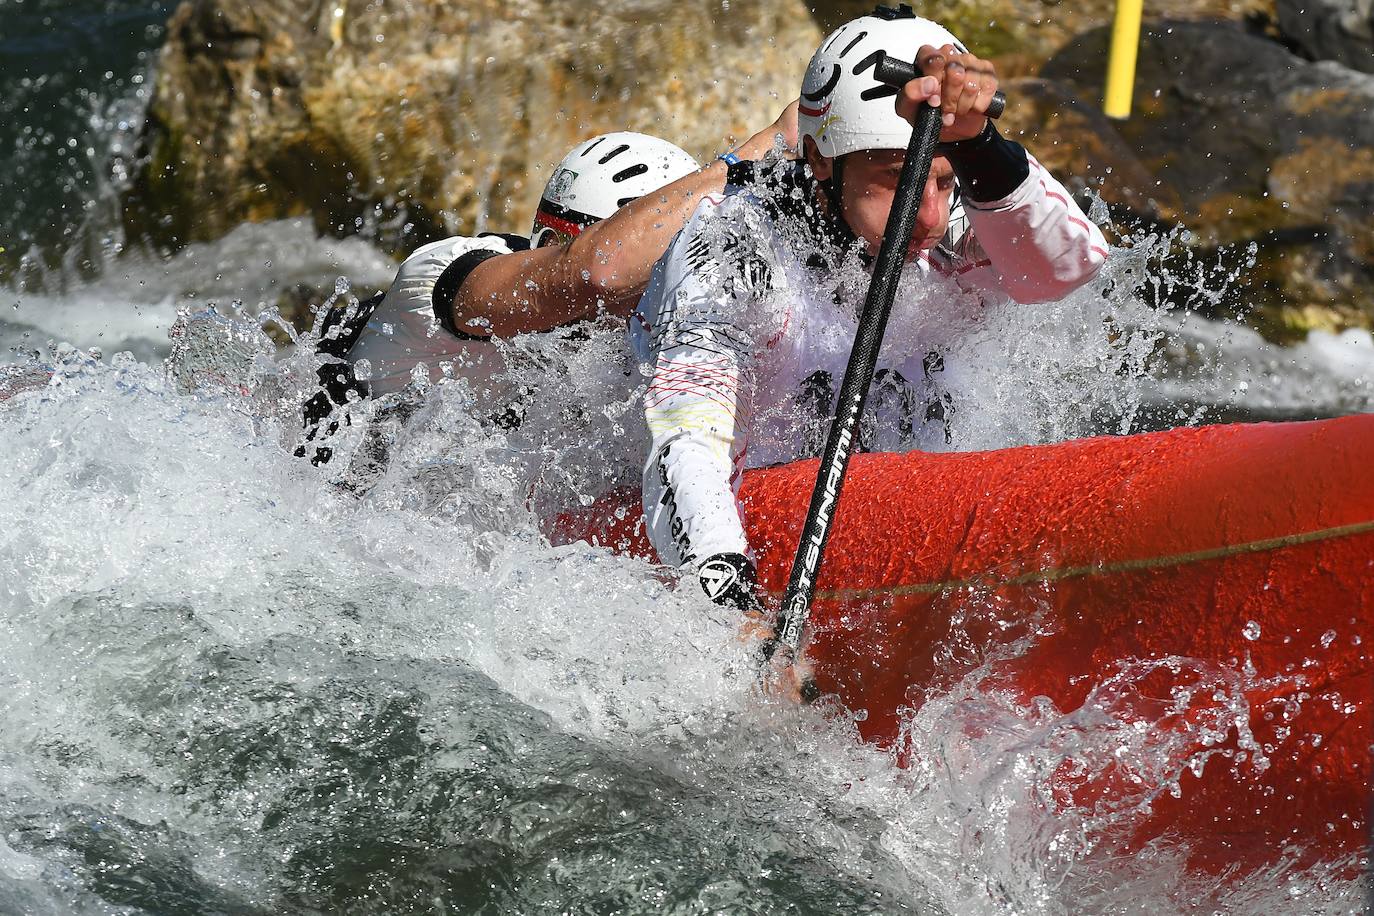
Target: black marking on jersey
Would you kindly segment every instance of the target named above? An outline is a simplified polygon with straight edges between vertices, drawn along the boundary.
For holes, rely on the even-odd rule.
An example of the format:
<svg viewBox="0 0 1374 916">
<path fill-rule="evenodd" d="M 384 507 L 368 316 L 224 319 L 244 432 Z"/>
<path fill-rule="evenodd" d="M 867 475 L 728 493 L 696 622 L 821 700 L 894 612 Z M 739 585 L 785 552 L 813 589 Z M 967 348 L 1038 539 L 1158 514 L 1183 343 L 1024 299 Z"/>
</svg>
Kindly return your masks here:
<svg viewBox="0 0 1374 916">
<path fill-rule="evenodd" d="M 709 330 L 687 327 L 675 327 L 671 337 L 664 342 L 662 349 L 666 351 L 678 347 L 684 347 L 722 357 L 737 357 L 751 347 L 748 337 L 740 330 L 731 326 L 718 326 Z"/>
<path fill-rule="evenodd" d="M 616 173 L 612 178 L 613 182 L 618 183 L 648 172 L 650 167 L 644 163 L 638 163 Z"/>
<path fill-rule="evenodd" d="M 731 231 L 723 237 L 718 247 L 712 245 L 700 236 L 693 238 L 684 253 L 688 263 L 695 272 L 720 276 L 728 293 L 738 295 L 767 290 L 772 283 L 772 271 L 768 263 L 755 247 L 756 242 L 753 238 L 746 239 Z M 722 265 L 729 269 L 721 270 Z"/>
<path fill-rule="evenodd" d="M 663 491 L 659 501 L 666 509 L 670 519 L 669 532 L 679 556 L 679 563 L 687 563 L 695 559 L 695 553 L 681 517 L 676 501 L 676 493 L 668 475 L 667 460 L 671 443 L 661 449 L 658 456 L 659 478 Z"/>
<path fill-rule="evenodd" d="M 767 262 L 757 254 L 749 257 L 741 259 L 738 265 L 739 271 L 727 279 L 727 289 L 734 294 L 745 293 L 752 291 L 762 291 L 771 288 L 772 282 L 772 271 Z M 736 291 L 736 284 L 742 285 L 743 289 Z"/>
<path fill-rule="evenodd" d="M 629 146 L 626 144 L 621 144 L 615 148 L 598 160 L 598 163 L 603 165 L 609 162 L 611 159 L 628 150 Z"/>
<path fill-rule="evenodd" d="M 833 67 L 831 76 L 825 84 L 819 89 L 813 92 L 802 91 L 802 98 L 808 101 L 817 102 L 829 95 L 838 83 L 841 76 L 841 67 L 836 63 Z"/>
<path fill-rule="evenodd" d="M 913 441 L 915 427 L 914 418 L 916 407 L 916 393 L 900 371 L 885 367 L 875 374 L 872 384 L 872 402 L 871 413 L 875 416 L 889 410 L 896 410 L 898 418 L 897 422 L 899 441 L 905 443 Z M 947 427 L 946 432 L 947 442 L 950 432 Z M 872 450 L 870 445 L 865 450 Z"/>
<path fill-rule="evenodd" d="M 711 260 L 710 247 L 704 238 L 698 236 L 691 240 L 685 252 L 686 259 L 693 270 L 699 270 L 706 266 Z"/>
<path fill-rule="evenodd" d="M 605 141 L 606 137 L 603 136 L 597 139 L 593 142 L 581 153 L 581 157 L 585 157 L 591 153 L 596 147 Z"/>
<path fill-rule="evenodd" d="M 330 307 L 322 319 L 319 331 L 319 338 L 315 348 L 316 353 L 344 360 L 357 343 L 368 322 L 383 300 L 385 293 L 378 293 L 368 299 L 342 307 L 337 303 Z"/>
<path fill-rule="evenodd" d="M 840 53 L 838 56 L 841 60 L 861 41 L 869 34 L 866 30 L 859 33 Z"/>
</svg>

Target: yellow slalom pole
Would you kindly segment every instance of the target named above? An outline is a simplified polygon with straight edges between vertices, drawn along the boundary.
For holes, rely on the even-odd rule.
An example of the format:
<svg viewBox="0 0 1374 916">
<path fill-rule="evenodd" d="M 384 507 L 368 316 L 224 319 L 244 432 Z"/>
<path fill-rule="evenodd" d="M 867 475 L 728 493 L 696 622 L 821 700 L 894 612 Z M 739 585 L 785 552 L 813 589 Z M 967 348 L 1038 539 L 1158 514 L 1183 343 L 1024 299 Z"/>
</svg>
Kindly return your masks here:
<svg viewBox="0 0 1374 916">
<path fill-rule="evenodd" d="M 1143 5 L 1143 0 L 1117 0 L 1116 12 L 1109 55 L 1107 77 L 1104 99 L 1104 113 L 1110 118 L 1125 119 L 1130 115 Z"/>
</svg>

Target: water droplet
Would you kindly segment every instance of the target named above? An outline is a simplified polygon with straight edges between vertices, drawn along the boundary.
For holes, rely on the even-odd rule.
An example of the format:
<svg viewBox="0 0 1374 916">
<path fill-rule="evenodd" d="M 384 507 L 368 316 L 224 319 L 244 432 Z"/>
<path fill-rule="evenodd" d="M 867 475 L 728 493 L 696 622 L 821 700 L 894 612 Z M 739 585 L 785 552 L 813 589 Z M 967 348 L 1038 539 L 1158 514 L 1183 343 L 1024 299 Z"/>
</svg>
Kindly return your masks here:
<svg viewBox="0 0 1374 916">
<path fill-rule="evenodd" d="M 1320 645 L 1325 649 L 1330 647 L 1337 637 L 1335 630 L 1329 629 L 1320 636 Z"/>
<path fill-rule="evenodd" d="M 1242 631 L 1244 638 L 1250 641 L 1255 641 L 1261 636 L 1261 627 L 1258 622 L 1251 620 L 1245 626 Z"/>
</svg>

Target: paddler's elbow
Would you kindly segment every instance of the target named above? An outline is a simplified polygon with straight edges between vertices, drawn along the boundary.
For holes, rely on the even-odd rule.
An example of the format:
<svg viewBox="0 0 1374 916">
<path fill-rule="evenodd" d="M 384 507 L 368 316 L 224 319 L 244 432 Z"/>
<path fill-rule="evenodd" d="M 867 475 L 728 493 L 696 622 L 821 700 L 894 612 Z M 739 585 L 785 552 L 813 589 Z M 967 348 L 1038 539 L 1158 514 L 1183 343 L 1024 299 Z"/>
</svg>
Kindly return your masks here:
<svg viewBox="0 0 1374 916">
<path fill-rule="evenodd" d="M 597 256 L 580 273 L 586 293 L 597 296 L 603 296 L 615 290 L 619 275 L 619 271 L 609 258 L 604 258 Z"/>
<path fill-rule="evenodd" d="M 579 295 L 583 301 L 596 304 L 596 310 L 623 317 L 629 315 L 643 293 L 647 282 L 626 265 L 624 258 L 598 258 L 579 272 L 582 281 Z"/>
<path fill-rule="evenodd" d="M 586 269 L 584 277 L 589 293 L 604 299 L 620 299 L 635 285 L 626 264 L 626 259 L 620 251 L 605 253 L 598 252 Z"/>
</svg>

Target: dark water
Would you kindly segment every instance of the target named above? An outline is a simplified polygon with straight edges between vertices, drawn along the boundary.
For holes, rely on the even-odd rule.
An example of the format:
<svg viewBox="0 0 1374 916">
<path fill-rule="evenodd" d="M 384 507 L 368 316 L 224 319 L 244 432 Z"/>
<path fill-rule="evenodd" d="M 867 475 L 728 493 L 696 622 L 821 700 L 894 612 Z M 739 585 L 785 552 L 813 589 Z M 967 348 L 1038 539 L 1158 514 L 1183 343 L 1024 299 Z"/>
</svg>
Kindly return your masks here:
<svg viewBox="0 0 1374 916">
<path fill-rule="evenodd" d="M 6 216 L 0 222 L 0 279 L 25 256 L 52 261 L 69 253 L 82 232 L 91 232 L 92 254 L 119 241 L 109 188 L 119 170 L 112 160 L 130 156 L 143 100 L 151 88 L 146 81 L 167 20 L 176 3 L 171 0 L 0 0 L 0 212 Z"/>
</svg>

